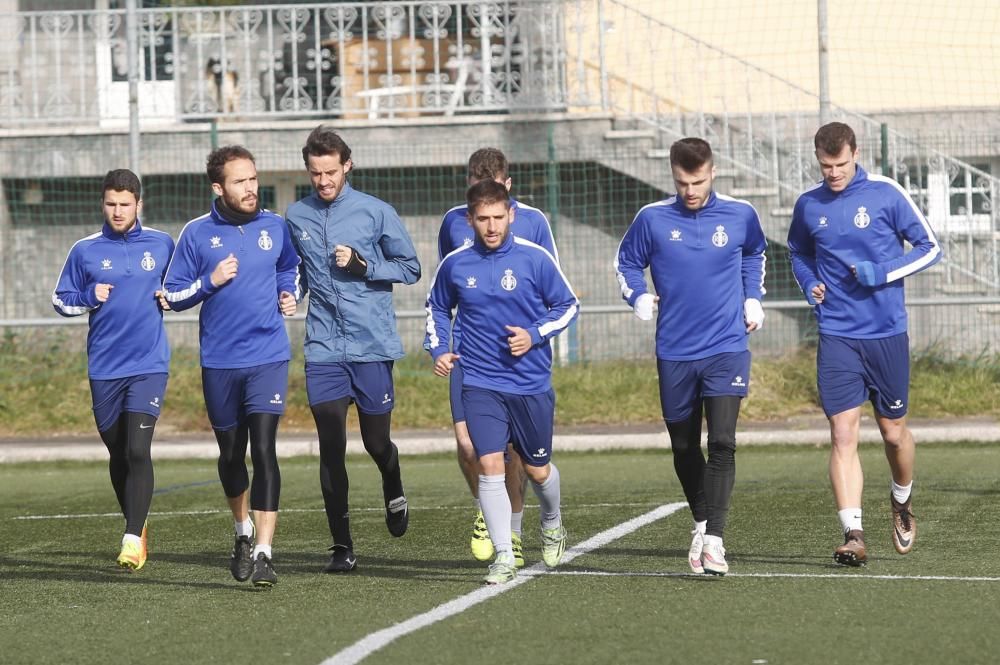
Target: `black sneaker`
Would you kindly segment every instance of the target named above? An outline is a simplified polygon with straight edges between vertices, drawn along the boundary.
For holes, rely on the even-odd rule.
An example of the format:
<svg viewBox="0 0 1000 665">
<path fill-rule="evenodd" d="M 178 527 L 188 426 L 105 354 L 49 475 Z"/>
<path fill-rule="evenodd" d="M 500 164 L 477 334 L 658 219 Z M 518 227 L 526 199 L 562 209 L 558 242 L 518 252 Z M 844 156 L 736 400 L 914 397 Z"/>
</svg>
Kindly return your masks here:
<svg viewBox="0 0 1000 665">
<path fill-rule="evenodd" d="M 406 533 L 408 526 L 408 505 L 404 495 L 390 501 L 386 507 L 386 515 L 385 519 L 388 530 L 393 537 L 401 537 Z"/>
<path fill-rule="evenodd" d="M 232 551 L 230 565 L 230 570 L 233 577 L 238 581 L 243 582 L 250 578 L 253 568 L 253 563 L 251 559 L 252 551 L 253 547 L 251 537 L 247 536 L 237 536 Z"/>
<path fill-rule="evenodd" d="M 254 586 L 261 587 L 272 587 L 277 581 L 277 576 L 270 559 L 263 552 L 259 552 L 253 564 L 252 582 Z"/>
<path fill-rule="evenodd" d="M 344 573 L 352 571 L 356 568 L 357 559 L 352 549 L 342 545 L 335 545 L 330 548 L 332 552 L 329 561 L 324 568 L 324 572 L 329 573 Z"/>
</svg>

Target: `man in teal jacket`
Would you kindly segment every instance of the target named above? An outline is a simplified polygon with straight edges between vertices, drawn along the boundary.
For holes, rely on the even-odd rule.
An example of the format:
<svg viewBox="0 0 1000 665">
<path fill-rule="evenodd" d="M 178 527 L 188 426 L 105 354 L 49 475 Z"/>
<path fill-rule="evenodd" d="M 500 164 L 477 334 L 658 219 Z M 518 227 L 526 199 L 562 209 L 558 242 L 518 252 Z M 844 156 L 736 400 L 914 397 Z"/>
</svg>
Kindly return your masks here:
<svg viewBox="0 0 1000 665">
<path fill-rule="evenodd" d="M 320 479 L 333 546 L 325 572 L 348 572 L 356 568 L 348 511 L 348 480 L 345 463 L 347 410 L 352 401 L 356 403 L 363 444 L 381 472 L 387 528 L 394 537 L 403 536 L 408 524 L 408 509 L 402 486 L 397 447 L 390 440 L 390 423 L 394 399 L 392 363 L 405 354 L 397 332 L 392 299 L 393 283 L 413 284 L 420 278 L 420 267 L 413 244 L 395 210 L 389 204 L 352 188 L 346 179 L 352 167 L 350 147 L 331 129 L 321 125 L 311 132 L 301 152 L 315 192 L 290 206 L 286 215 L 293 242 L 304 264 L 303 291 L 310 293 L 305 338 L 305 367 L 308 399 L 317 426 L 320 448 Z"/>
</svg>

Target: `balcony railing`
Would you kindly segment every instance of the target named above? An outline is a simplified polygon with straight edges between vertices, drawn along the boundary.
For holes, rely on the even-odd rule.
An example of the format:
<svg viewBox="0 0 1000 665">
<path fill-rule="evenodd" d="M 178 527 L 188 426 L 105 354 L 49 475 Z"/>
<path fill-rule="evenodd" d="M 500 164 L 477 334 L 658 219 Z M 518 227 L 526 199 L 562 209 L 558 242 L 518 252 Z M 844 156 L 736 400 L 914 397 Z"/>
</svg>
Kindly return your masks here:
<svg viewBox="0 0 1000 665">
<path fill-rule="evenodd" d="M 138 9 L 140 118 L 167 121 L 209 118 L 345 117 L 367 118 L 533 110 L 552 111 L 566 107 L 560 1 L 485 2 L 470 0 L 432 2 L 363 2 L 203 8 Z M 0 16 L 5 45 L 0 45 L 0 123 L 7 126 L 39 124 L 123 124 L 129 117 L 125 10 L 25 12 Z"/>
</svg>

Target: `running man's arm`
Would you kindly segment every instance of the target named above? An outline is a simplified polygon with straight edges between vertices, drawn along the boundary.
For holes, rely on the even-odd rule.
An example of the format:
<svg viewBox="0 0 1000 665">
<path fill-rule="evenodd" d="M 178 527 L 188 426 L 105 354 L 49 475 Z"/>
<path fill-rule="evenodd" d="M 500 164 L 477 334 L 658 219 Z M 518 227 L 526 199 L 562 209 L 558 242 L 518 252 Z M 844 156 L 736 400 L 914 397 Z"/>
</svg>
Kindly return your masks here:
<svg viewBox="0 0 1000 665">
<path fill-rule="evenodd" d="M 296 250 L 287 224 L 282 222 L 282 251 L 278 258 L 276 266 L 278 295 L 284 292 L 292 294 L 297 302 L 301 300 L 303 295 L 300 285 L 300 268 L 301 260 Z"/>
<path fill-rule="evenodd" d="M 875 287 L 898 280 L 932 266 L 941 259 L 941 248 L 929 223 L 903 188 L 893 180 L 886 178 L 883 180 L 890 185 L 895 196 L 892 207 L 893 222 L 897 234 L 910 243 L 912 248 L 902 256 L 882 263 L 860 262 L 854 267 L 859 280 L 864 286 Z"/>
<path fill-rule="evenodd" d="M 565 330 L 579 313 L 579 302 L 568 281 L 551 254 L 544 252 L 544 257 L 539 263 L 539 280 L 542 299 L 548 310 L 546 314 L 527 328 L 533 346 L 543 343 Z"/>
<path fill-rule="evenodd" d="M 634 309 L 637 299 L 648 293 L 644 271 L 649 266 L 651 251 L 651 240 L 647 224 L 640 210 L 626 232 L 620 244 L 613 264 L 623 299 Z"/>
<path fill-rule="evenodd" d="M 83 254 L 78 243 L 71 249 L 64 264 L 52 295 L 52 304 L 57 313 L 66 317 L 72 317 L 87 313 L 100 306 L 102 301 L 98 299 L 96 291 L 97 284 L 89 285 L 85 267 Z"/>
<path fill-rule="evenodd" d="M 420 279 L 421 269 L 413 243 L 402 222 L 394 210 L 389 208 L 383 213 L 381 235 L 378 239 L 379 252 L 373 257 L 364 257 L 368 265 L 366 279 L 370 281 L 383 281 L 406 284 L 412 284 Z"/>
<path fill-rule="evenodd" d="M 743 246 L 742 265 L 742 275 L 744 294 L 745 299 L 761 300 L 766 293 L 764 285 L 764 280 L 766 273 L 766 255 L 767 243 L 758 214 L 750 205 L 751 214 L 747 221 L 746 239 Z"/>
<path fill-rule="evenodd" d="M 166 273 L 163 284 L 164 296 L 174 311 L 182 311 L 195 306 L 217 291 L 221 286 L 215 286 L 212 281 L 212 273 L 218 266 L 202 266 L 195 243 L 193 231 L 189 231 L 191 223 L 182 230 Z"/>
<path fill-rule="evenodd" d="M 428 351 L 436 362 L 440 356 L 450 351 L 450 341 L 452 322 L 452 311 L 457 303 L 457 295 L 451 285 L 450 275 L 452 262 L 446 259 L 439 264 L 434 274 L 426 302 L 425 309 L 427 313 L 425 325 L 425 337 L 423 348 Z"/>
<path fill-rule="evenodd" d="M 810 305 L 816 305 L 821 299 L 817 300 L 814 290 L 821 288 L 822 284 L 817 271 L 814 241 L 805 223 L 802 197 L 796 203 L 787 238 L 787 243 L 794 277 Z"/>
</svg>

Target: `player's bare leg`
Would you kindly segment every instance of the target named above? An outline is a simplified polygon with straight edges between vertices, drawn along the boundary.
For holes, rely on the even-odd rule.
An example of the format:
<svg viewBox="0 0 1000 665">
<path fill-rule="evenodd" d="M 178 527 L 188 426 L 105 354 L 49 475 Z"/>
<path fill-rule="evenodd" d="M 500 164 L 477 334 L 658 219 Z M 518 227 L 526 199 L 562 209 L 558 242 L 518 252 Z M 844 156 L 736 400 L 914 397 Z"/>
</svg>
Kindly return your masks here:
<svg viewBox="0 0 1000 665">
<path fill-rule="evenodd" d="M 866 550 L 863 537 L 862 514 L 863 473 L 858 452 L 861 406 L 830 416 L 831 444 L 831 454 L 829 466 L 829 475 L 845 539 L 844 544 L 835 549 L 834 558 L 838 563 L 855 566 L 866 563 Z"/>
</svg>

